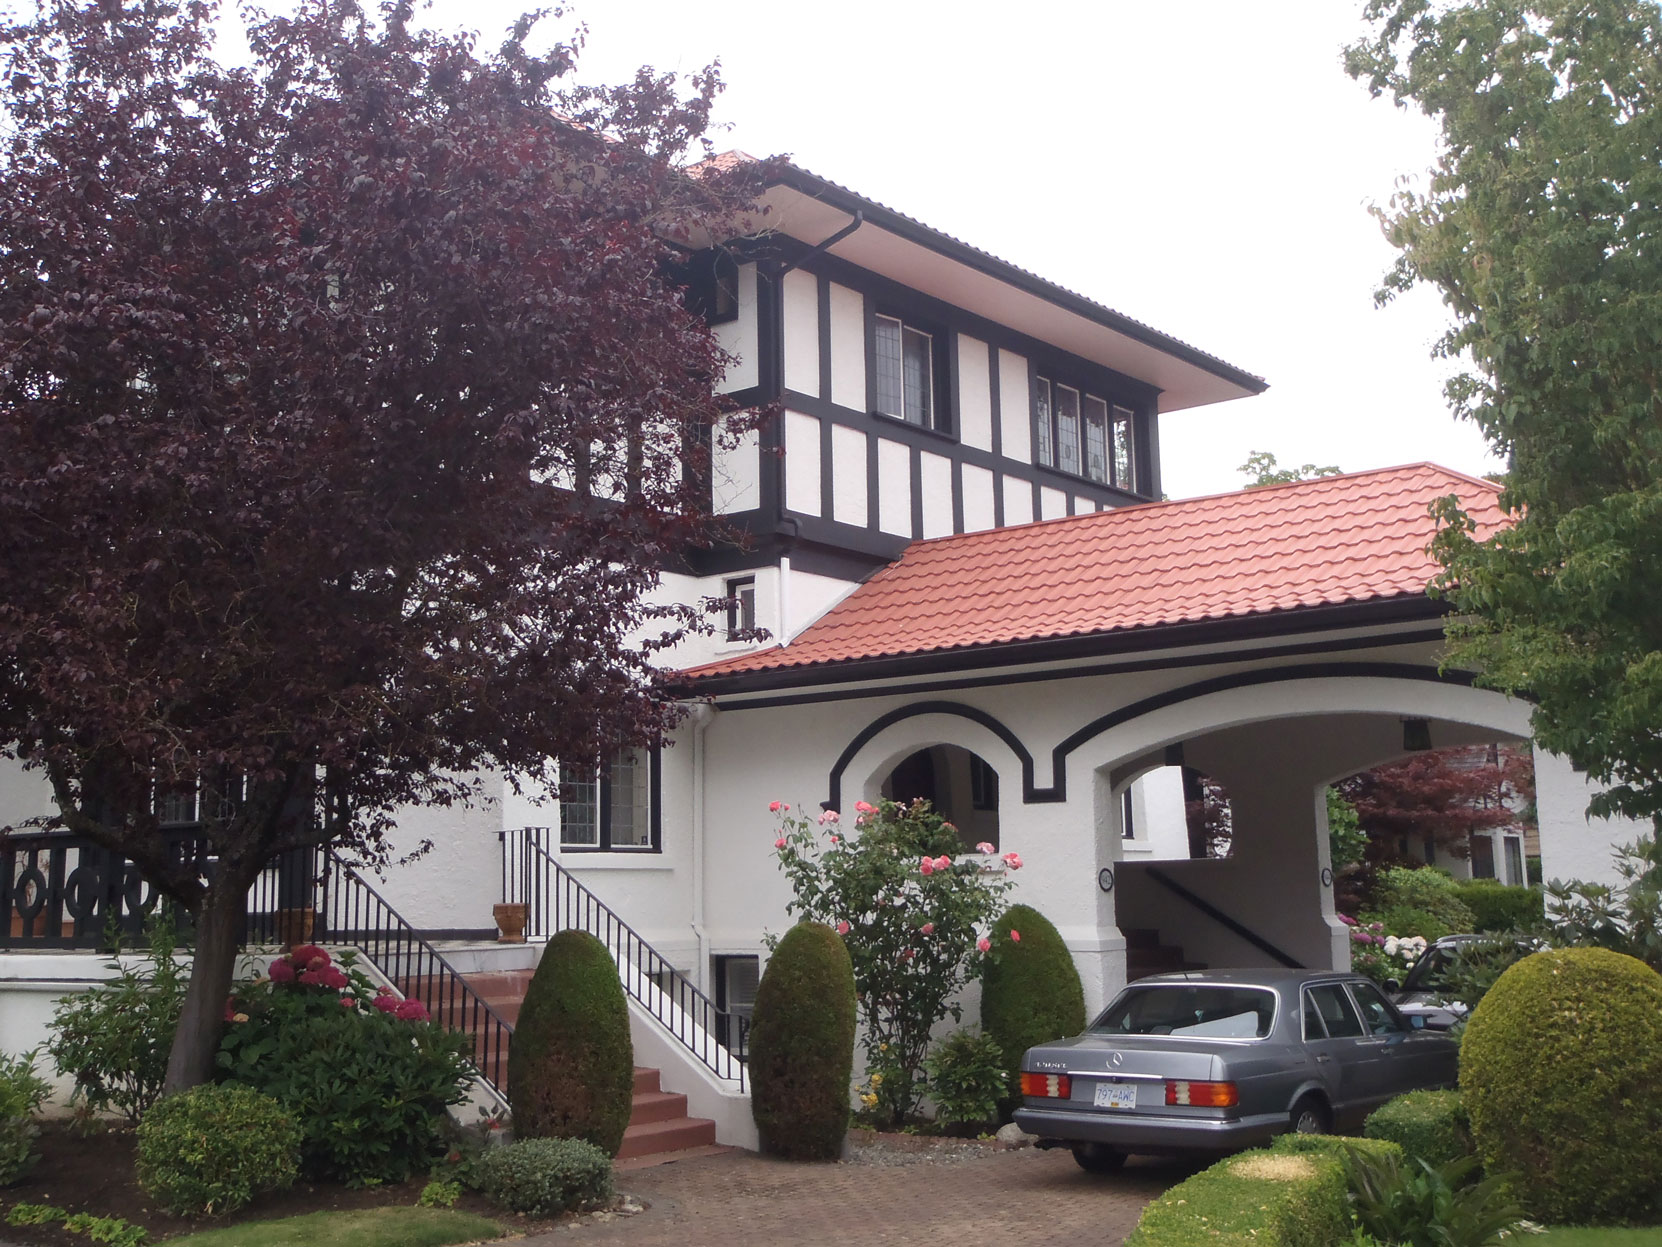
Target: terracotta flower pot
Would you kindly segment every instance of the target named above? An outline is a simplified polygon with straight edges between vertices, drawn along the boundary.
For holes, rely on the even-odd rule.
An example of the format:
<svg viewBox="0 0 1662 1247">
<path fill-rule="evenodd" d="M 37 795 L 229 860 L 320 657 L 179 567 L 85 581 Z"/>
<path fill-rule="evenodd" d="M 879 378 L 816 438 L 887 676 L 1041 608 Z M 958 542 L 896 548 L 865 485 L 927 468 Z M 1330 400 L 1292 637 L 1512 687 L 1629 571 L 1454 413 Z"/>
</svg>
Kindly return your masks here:
<svg viewBox="0 0 1662 1247">
<path fill-rule="evenodd" d="M 312 938 L 315 927 L 315 910 L 311 907 L 277 910 L 274 916 L 275 933 L 279 943 L 286 949 L 291 949 L 297 945 L 309 942 Z"/>
<path fill-rule="evenodd" d="M 528 905 L 524 903 L 501 903 L 493 905 L 493 916 L 499 931 L 498 942 L 509 943 L 525 943 L 528 918 Z"/>
</svg>

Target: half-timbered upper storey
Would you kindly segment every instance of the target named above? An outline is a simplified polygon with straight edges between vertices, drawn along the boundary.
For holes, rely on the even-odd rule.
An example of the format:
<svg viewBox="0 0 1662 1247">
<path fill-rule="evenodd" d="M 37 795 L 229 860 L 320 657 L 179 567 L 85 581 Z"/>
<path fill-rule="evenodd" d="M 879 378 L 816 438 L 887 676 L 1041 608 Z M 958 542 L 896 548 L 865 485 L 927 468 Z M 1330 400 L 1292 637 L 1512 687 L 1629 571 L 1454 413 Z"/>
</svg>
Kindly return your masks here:
<svg viewBox="0 0 1662 1247">
<path fill-rule="evenodd" d="M 708 312 L 737 362 L 727 387 L 746 404 L 779 403 L 781 418 L 713 464 L 713 504 L 755 539 L 751 550 L 715 552 L 699 570 L 707 574 L 776 564 L 785 555 L 798 571 L 855 581 L 915 540 L 1080 514 L 1160 497 L 1159 414 L 1261 392 L 1266 383 L 1251 374 L 795 166 L 780 165 L 753 235 L 713 249 L 703 258 Z"/>
</svg>

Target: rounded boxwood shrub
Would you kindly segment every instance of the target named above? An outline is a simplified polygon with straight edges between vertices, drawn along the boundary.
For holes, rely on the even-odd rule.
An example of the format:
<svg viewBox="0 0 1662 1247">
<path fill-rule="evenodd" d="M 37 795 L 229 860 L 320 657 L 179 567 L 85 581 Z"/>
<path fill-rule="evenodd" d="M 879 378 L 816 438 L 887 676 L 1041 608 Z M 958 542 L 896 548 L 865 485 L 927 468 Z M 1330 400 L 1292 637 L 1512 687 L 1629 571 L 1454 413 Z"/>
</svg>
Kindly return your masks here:
<svg viewBox="0 0 1662 1247">
<path fill-rule="evenodd" d="M 503 1209 L 533 1216 L 551 1216 L 566 1209 L 581 1210 L 606 1205 L 613 1196 L 611 1156 L 593 1144 L 577 1139 L 527 1138 L 505 1146 L 488 1148 L 475 1164 L 474 1177 L 485 1196 Z"/>
<path fill-rule="evenodd" d="M 856 997 L 851 956 L 839 935 L 823 924 L 803 921 L 790 929 L 773 952 L 757 990 L 749 1048 L 752 1106 L 762 1151 L 793 1160 L 836 1160 L 841 1152 L 851 1116 L 850 1093 L 856 1021 Z"/>
<path fill-rule="evenodd" d="M 1420 1090 L 1395 1097 L 1367 1117 L 1363 1133 L 1368 1138 L 1386 1140 L 1399 1144 L 1408 1158 L 1423 1160 L 1435 1166 L 1464 1158 L 1473 1154 L 1469 1123 L 1459 1093 L 1452 1090 Z"/>
<path fill-rule="evenodd" d="M 1577 948 L 1533 953 L 1502 974 L 1471 1015 L 1462 1044 L 1460 1086 L 1477 1150 L 1487 1171 L 1503 1178 L 1510 1194 L 1532 1219 L 1551 1224 L 1604 1224 L 1630 1220 L 1652 1222 L 1662 1209 L 1662 992 L 1662 976 L 1635 959 L 1603 949 Z"/>
<path fill-rule="evenodd" d="M 617 966 L 606 946 L 587 932 L 568 930 L 556 934 L 546 946 L 522 1004 L 509 1051 L 508 1092 L 515 1134 L 521 1138 L 581 1138 L 615 1157 L 631 1116 L 633 1093 L 633 1057 L 628 1011 Z"/>
<path fill-rule="evenodd" d="M 983 973 L 980 1013 L 982 1030 L 996 1041 L 1004 1057 L 1009 1089 L 1000 1108 L 1006 1118 L 1019 1102 L 1020 1062 L 1029 1047 L 1081 1033 L 1086 1025 L 1082 984 L 1072 958 L 1055 926 L 1029 905 L 1015 905 L 1006 910 L 994 926 L 991 941 L 998 953 Z"/>
<path fill-rule="evenodd" d="M 248 1204 L 256 1193 L 291 1186 L 298 1171 L 301 1130 L 278 1100 L 247 1087 L 226 1084 L 203 1086 L 157 1101 L 144 1116 L 137 1129 L 136 1173 L 141 1187 L 164 1211 L 183 1216 L 224 1214 Z"/>
</svg>

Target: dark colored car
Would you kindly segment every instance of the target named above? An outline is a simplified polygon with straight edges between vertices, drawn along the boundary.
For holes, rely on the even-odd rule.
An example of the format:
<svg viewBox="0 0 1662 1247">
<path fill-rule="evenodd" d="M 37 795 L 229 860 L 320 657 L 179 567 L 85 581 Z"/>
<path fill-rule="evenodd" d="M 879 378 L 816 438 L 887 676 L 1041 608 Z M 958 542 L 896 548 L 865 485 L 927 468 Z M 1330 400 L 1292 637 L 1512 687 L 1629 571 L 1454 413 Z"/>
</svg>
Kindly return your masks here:
<svg viewBox="0 0 1662 1247">
<path fill-rule="evenodd" d="M 1430 943 L 1408 971 L 1400 985 L 1385 984 L 1399 1010 L 1408 1018 L 1422 1017 L 1425 1028 L 1446 1031 L 1465 1015 L 1466 1007 L 1460 1002 L 1446 999 L 1444 977 L 1459 946 L 1481 941 L 1484 937 L 1472 934 L 1456 934 L 1442 937 Z"/>
<path fill-rule="evenodd" d="M 1131 983 L 1080 1036 L 1030 1048 L 1022 1061 L 1022 1105 L 1014 1115 L 1019 1127 L 1040 1137 L 1040 1146 L 1068 1146 L 1081 1166 L 1096 1173 L 1116 1169 L 1128 1153 L 1218 1151 L 1256 1144 L 1289 1130 L 1324 1133 L 1339 1125 L 1352 1126 L 1381 1102 L 1408 1090 L 1452 1086 L 1457 1074 L 1457 1044 L 1404 1017 L 1378 987 L 1365 977 L 1347 972 L 1300 970 L 1243 970 L 1156 975 Z"/>
</svg>

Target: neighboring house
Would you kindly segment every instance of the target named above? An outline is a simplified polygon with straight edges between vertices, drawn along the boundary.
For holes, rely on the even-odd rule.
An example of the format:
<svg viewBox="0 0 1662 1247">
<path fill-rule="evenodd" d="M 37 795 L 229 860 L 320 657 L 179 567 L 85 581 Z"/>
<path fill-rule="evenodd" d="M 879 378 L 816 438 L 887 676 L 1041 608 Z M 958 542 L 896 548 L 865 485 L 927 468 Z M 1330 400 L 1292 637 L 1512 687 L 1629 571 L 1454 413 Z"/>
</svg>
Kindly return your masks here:
<svg viewBox="0 0 1662 1247">
<path fill-rule="evenodd" d="M 1431 501 L 1454 492 L 1483 526 L 1501 522 L 1496 486 L 1425 463 L 1179 502 L 1161 502 L 1161 454 L 1181 454 L 1184 410 L 1261 393 L 1260 378 L 796 167 L 782 168 L 755 235 L 703 253 L 700 299 L 737 362 L 727 386 L 743 404 L 780 404 L 780 420 L 715 460 L 711 501 L 749 541 L 707 551 L 661 586 L 668 598 L 730 598 L 727 632 L 683 644 L 673 655 L 693 711 L 663 748 L 567 762 L 559 801 L 512 795 L 477 810 L 411 810 L 399 823 L 399 843 L 435 842 L 426 858 L 391 872 L 381 890 L 415 927 L 442 937 L 485 933 L 504 888 L 520 891 L 519 854 L 503 862 L 502 829 L 545 825 L 553 859 L 659 952 L 651 982 L 668 983 L 670 966 L 721 1004 L 742 1006 L 759 973 L 765 934 L 789 923 L 768 802 L 845 809 L 858 800 L 929 795 L 966 833 L 1026 859 L 1012 896 L 1046 912 L 1072 949 L 1093 1009 L 1139 969 L 1160 964 L 1347 963 L 1349 940 L 1334 911 L 1323 786 L 1403 754 L 1409 724 L 1439 745 L 1527 741 L 1529 708 L 1440 669 L 1442 604 L 1427 598 Z M 1537 754 L 1541 842 L 1548 875 L 1609 877 L 1608 847 L 1633 831 L 1584 825 L 1588 787 L 1563 760 Z M 1229 793 L 1230 853 L 1193 856 L 1183 806 L 1201 772 Z M 0 824 L 47 809 L 42 785 L 14 770 L 0 776 Z M 752 624 L 772 634 L 766 643 L 735 639 Z"/>
</svg>

